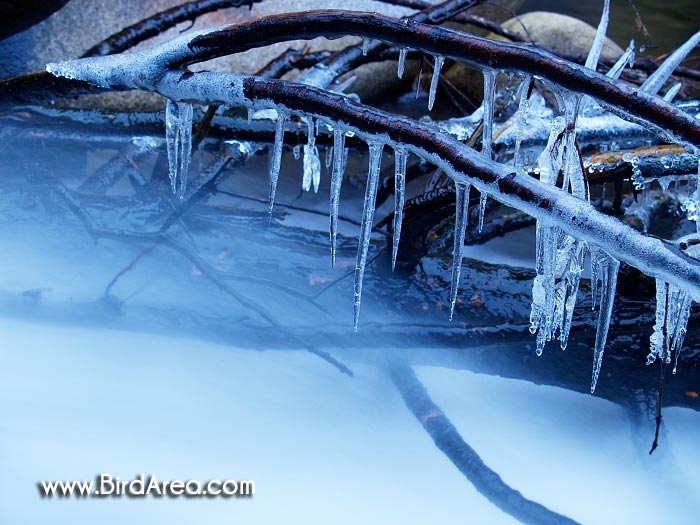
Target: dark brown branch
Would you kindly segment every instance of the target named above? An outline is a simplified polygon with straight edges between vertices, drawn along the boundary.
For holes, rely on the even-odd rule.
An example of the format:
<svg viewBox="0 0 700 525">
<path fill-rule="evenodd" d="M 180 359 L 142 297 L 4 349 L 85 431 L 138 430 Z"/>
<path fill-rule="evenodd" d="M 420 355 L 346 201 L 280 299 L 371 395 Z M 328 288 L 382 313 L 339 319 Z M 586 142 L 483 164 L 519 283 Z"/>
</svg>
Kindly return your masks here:
<svg viewBox="0 0 700 525">
<path fill-rule="evenodd" d="M 194 38 L 190 45 L 193 55 L 183 56 L 170 66 L 181 66 L 289 39 L 342 36 L 350 34 L 387 41 L 400 46 L 417 48 L 427 52 L 469 62 L 481 67 L 522 71 L 547 78 L 566 88 L 595 97 L 608 106 L 622 111 L 628 119 L 636 116 L 635 121 L 644 120 L 666 130 L 671 130 L 681 138 L 695 144 L 700 144 L 700 121 L 656 97 L 648 96 L 632 87 L 571 63 L 544 51 L 521 45 L 498 42 L 409 20 L 401 20 L 374 14 L 331 11 L 316 11 L 298 14 L 278 15 L 236 25 Z"/>
<path fill-rule="evenodd" d="M 315 52 L 308 52 L 308 49 L 297 50 L 290 48 L 271 61 L 258 71 L 257 75 L 269 78 L 280 78 L 288 72 L 294 69 L 303 69 L 311 67 L 333 55 L 331 51 L 326 50 Z"/>
<path fill-rule="evenodd" d="M 158 13 L 116 33 L 94 46 L 84 53 L 81 57 L 103 56 L 122 52 L 185 21 L 193 21 L 201 15 L 221 9 L 246 5 L 250 6 L 263 0 L 195 0 Z"/>
<path fill-rule="evenodd" d="M 301 82 L 323 88 L 327 88 L 335 79 L 357 67 L 372 60 L 379 54 L 386 50 L 388 46 L 378 41 L 370 41 L 365 44 L 350 46 L 336 53 L 321 64 L 322 68 L 313 68 L 300 78 Z M 467 9 L 479 4 L 485 0 L 446 0 L 439 4 L 429 5 L 423 10 L 401 20 L 419 22 L 430 24 L 438 24 L 448 20 Z"/>
</svg>

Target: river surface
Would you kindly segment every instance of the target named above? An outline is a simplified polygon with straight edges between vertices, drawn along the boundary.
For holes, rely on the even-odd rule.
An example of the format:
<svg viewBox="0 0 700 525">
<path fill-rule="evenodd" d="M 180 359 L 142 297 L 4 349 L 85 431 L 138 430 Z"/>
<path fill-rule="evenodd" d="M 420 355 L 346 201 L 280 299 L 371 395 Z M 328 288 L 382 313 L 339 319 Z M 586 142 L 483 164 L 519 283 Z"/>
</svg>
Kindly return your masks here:
<svg viewBox="0 0 700 525">
<path fill-rule="evenodd" d="M 79 188 L 129 144 L 109 126 L 91 128 L 90 137 L 81 126 L 31 127 L 37 115 L 26 109 L 0 118 L 0 465 L 0 522 L 11 524 L 208 523 L 318 525 L 443 524 L 506 525 L 519 523 L 478 490 L 435 444 L 422 425 L 444 414 L 483 462 L 521 495 L 581 524 L 696 525 L 700 514 L 700 383 L 696 349 L 689 366 L 682 355 L 678 375 L 667 377 L 660 447 L 651 457 L 658 371 L 644 365 L 653 318 L 651 301 L 618 305 L 596 395 L 589 393 L 596 313 L 591 309 L 589 286 L 584 282 L 567 352 L 552 343 L 536 358 L 534 337 L 527 330 L 535 252 L 533 227 L 465 249 L 459 306 L 451 323 L 448 318 L 451 238 L 439 239 L 420 265 L 391 272 L 389 236 L 378 230 L 372 237 L 358 333 L 353 332 L 353 275 L 367 155 L 352 152 L 342 196 L 337 265 L 331 268 L 327 219 L 329 175 L 324 171 L 319 194 L 300 192 L 302 163 L 286 150 L 273 220 L 268 215 L 267 156 L 260 154 L 225 174 L 217 193 L 190 207 L 159 239 L 152 236 L 179 205 L 156 191 L 141 191 L 135 172 L 151 173 L 157 158 L 126 159 L 124 176 L 103 196 Z M 37 484 L 52 480 L 91 480 L 103 472 L 129 482 L 141 473 L 163 480 L 254 480 L 253 498 L 41 498 Z M 636 1 L 658 52 L 671 50 L 698 28 L 699 3 Z M 409 363 L 439 410 L 415 418 L 387 371 L 396 363 Z M 601 2 L 528 2 L 524 9 L 553 9 L 597 24 Z M 614 1 L 610 34 L 622 46 L 637 33 L 628 2 Z M 213 146 L 201 157 L 205 168 L 217 159 Z M 192 188 L 202 184 L 194 154 Z M 377 221 L 392 211 L 389 201 L 377 210 Z M 423 192 L 425 181 L 409 189 L 409 196 Z M 388 150 L 383 164 L 391 170 L 393 159 Z M 342 373 L 334 359 L 353 372 Z"/>
<path fill-rule="evenodd" d="M 172 246 L 127 237 L 92 238 L 75 208 L 67 207 L 55 180 L 72 190 L 120 148 L 93 148 L 75 141 L 54 141 L 35 135 L 15 141 L 0 163 L 0 240 L 3 250 L 0 284 L 0 403 L 3 415 L 0 425 L 0 505 L 4 522 L 15 524 L 99 522 L 353 524 L 517 524 L 480 494 L 436 446 L 405 404 L 385 370 L 391 359 L 409 360 L 431 397 L 484 462 L 524 496 L 583 524 L 694 525 L 700 509 L 699 413 L 686 406 L 665 409 L 661 448 L 652 456 L 646 454 L 652 438 L 651 415 L 634 420 L 620 393 L 635 391 L 614 366 L 627 358 L 611 347 L 596 397 L 588 394 L 593 328 L 580 321 L 566 353 L 551 345 L 541 359 L 534 356 L 534 340 L 525 327 L 533 270 L 506 267 L 533 265 L 532 229 L 468 250 L 463 271 L 463 303 L 450 324 L 444 304 L 449 285 L 449 257 L 426 258 L 421 272 L 391 274 L 385 255 L 368 267 L 359 333 L 352 331 L 352 280 L 361 188 L 348 183 L 343 194 L 338 265 L 330 269 L 325 214 L 329 184 L 325 175 L 319 194 L 299 194 L 301 163 L 285 154 L 276 218 L 268 225 L 266 203 L 265 156 L 254 157 L 244 169 L 236 169 L 222 187 L 226 192 L 191 210 L 172 230 Z M 40 498 L 37 485 L 41 480 L 90 480 L 104 472 L 128 481 L 143 473 L 164 480 L 248 479 L 257 484 L 254 498 L 108 498 L 72 499 Z M 130 185 L 124 180 L 103 199 L 80 198 L 95 227 L 122 231 L 151 231 L 167 210 L 126 200 Z M 299 346 L 299 337 L 338 358 L 355 373 L 352 378 Z M 223 277 L 224 287 L 211 281 L 186 251 L 197 254 Z M 643 363 L 644 341 L 630 364 L 633 378 L 651 372 Z M 669 390 L 694 380 L 684 375 L 668 379 Z M 387 240 L 377 234 L 370 253 L 378 256 Z M 349 162 L 360 170 L 367 155 L 353 155 Z M 617 348 L 638 344 L 624 333 Z"/>
</svg>

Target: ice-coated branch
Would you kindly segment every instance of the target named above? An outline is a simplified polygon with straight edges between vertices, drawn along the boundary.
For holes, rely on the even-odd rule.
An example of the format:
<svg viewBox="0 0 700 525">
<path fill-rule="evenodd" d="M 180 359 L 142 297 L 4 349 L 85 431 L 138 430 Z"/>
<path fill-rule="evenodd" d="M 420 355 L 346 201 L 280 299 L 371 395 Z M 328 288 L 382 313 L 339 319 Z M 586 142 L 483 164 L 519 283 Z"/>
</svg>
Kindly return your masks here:
<svg viewBox="0 0 700 525">
<path fill-rule="evenodd" d="M 171 66 L 181 66 L 289 39 L 342 36 L 349 34 L 381 40 L 403 47 L 419 49 L 437 56 L 446 56 L 487 68 L 517 70 L 547 78 L 566 88 L 591 96 L 629 115 L 643 116 L 643 120 L 662 128 L 694 144 L 700 144 L 700 123 L 691 116 L 638 89 L 610 79 L 543 51 L 525 46 L 494 41 L 441 27 L 369 13 L 356 13 L 328 10 L 268 17 L 232 26 L 194 38 L 191 43 L 192 55 L 175 57 Z"/>
<path fill-rule="evenodd" d="M 597 98 L 603 104 L 628 118 L 661 128 L 671 135 L 696 145 L 700 144 L 700 121 L 658 98 L 540 50 L 521 45 L 498 42 L 448 29 L 404 19 L 397 19 L 375 14 L 328 10 L 272 16 L 223 28 L 187 35 L 141 53 L 108 57 L 97 57 L 49 65 L 47 70 L 69 78 L 80 78 L 103 87 L 144 88 L 171 69 L 285 40 L 354 35 L 386 41 L 399 46 L 414 48 L 440 56 L 445 56 L 472 63 L 479 67 L 522 71 L 549 79 L 565 88 Z"/>
<path fill-rule="evenodd" d="M 666 59 L 663 63 L 654 73 L 650 75 L 641 87 L 640 90 L 650 94 L 656 94 L 663 86 L 673 72 L 692 50 L 700 44 L 700 30 L 692 36 L 679 48 Z"/>
<path fill-rule="evenodd" d="M 348 98 L 300 84 L 257 77 L 205 72 L 195 74 L 160 70 L 163 57 L 151 50 L 141 54 L 98 59 L 88 59 L 48 66 L 52 72 L 105 85 L 115 85 L 122 88 L 139 87 L 154 90 L 173 100 L 189 100 L 210 104 L 239 105 L 263 105 L 291 113 L 302 113 L 354 132 L 367 141 L 380 141 L 394 148 L 401 148 L 428 160 L 441 168 L 457 182 L 469 183 L 503 203 L 521 210 L 538 219 L 556 224 L 566 233 L 601 248 L 614 257 L 636 267 L 646 274 L 655 276 L 688 290 L 696 299 L 700 299 L 700 262 L 683 254 L 674 246 L 659 239 L 645 236 L 617 220 L 601 213 L 584 200 L 533 179 L 524 173 L 490 160 L 450 136 L 409 118 L 390 114 L 355 102 Z M 171 50 L 173 54 L 186 53 L 187 39 L 179 39 Z"/>
<path fill-rule="evenodd" d="M 335 79 L 368 61 L 373 57 L 387 49 L 386 45 L 378 40 L 369 41 L 365 39 L 361 45 L 350 46 L 334 54 L 331 58 L 312 68 L 301 76 L 299 81 L 309 85 L 327 89 Z M 454 18 L 458 14 L 469 8 L 481 4 L 485 0 L 446 0 L 439 4 L 429 4 L 421 11 L 402 19 L 405 23 L 413 23 L 418 22 L 430 24 L 438 24 Z M 399 58 L 399 79 L 402 75 L 407 48 L 401 47 L 402 53 Z"/>
</svg>

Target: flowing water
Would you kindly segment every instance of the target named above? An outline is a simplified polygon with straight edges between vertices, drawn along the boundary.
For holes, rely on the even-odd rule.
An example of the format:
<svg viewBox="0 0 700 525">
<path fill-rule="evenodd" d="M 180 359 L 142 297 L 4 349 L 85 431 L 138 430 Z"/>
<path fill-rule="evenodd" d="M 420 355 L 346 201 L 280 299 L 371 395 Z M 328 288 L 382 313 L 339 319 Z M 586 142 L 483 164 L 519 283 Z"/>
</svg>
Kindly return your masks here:
<svg viewBox="0 0 700 525">
<path fill-rule="evenodd" d="M 393 150 L 350 151 L 340 198 L 332 266 L 328 211 L 332 172 L 346 160 L 326 157 L 321 137 L 297 161 L 290 150 L 275 150 L 276 202 L 270 215 L 267 153 L 253 153 L 244 166 L 230 165 L 221 173 L 216 191 L 192 202 L 223 155 L 209 143 L 193 156 L 186 188 L 181 151 L 175 197 L 165 174 L 161 185 L 145 183 L 142 176 L 167 163 L 160 126 L 134 142 L 107 125 L 45 125 L 39 114 L 26 109 L 0 114 L 0 405 L 0 515 L 3 523 L 155 523 L 424 524 L 519 524 L 496 504 L 500 495 L 485 487 L 481 461 L 524 497 L 580 524 L 695 524 L 700 510 L 700 394 L 697 315 L 693 316 L 677 376 L 667 374 L 660 446 L 651 456 L 659 370 L 645 363 L 654 316 L 651 301 L 618 300 L 595 397 L 589 393 L 598 313 L 591 309 L 589 273 L 584 272 L 567 351 L 549 343 L 537 358 L 535 338 L 528 331 L 535 257 L 534 226 L 465 249 L 453 321 L 450 312 L 452 226 L 427 215 L 430 230 L 403 229 L 396 272 L 392 272 L 393 241 L 383 228 L 367 231 L 361 316 L 353 281 L 368 165 L 393 173 Z M 163 480 L 254 480 L 256 494 L 251 498 L 165 497 L 41 498 L 41 480 L 89 480 L 105 472 L 129 482 L 141 473 Z M 675 17 L 689 26 L 697 3 L 677 2 L 661 13 L 652 13 L 651 2 L 635 1 L 647 26 L 675 27 L 662 17 Z M 416 410 L 421 392 L 401 370 L 408 364 L 436 406 Z M 571 12 L 597 24 L 598 2 L 578 3 Z M 390 223 L 395 199 L 387 198 L 378 205 L 374 221 Z M 631 35 L 616 32 L 620 26 L 635 26 L 612 11 L 611 35 L 623 44 Z M 653 42 L 666 51 L 684 39 L 681 29 Z M 406 185 L 407 201 L 423 191 L 425 179 Z M 472 235 L 479 206 L 476 194 L 467 234 Z M 447 418 L 467 445 L 443 442 L 454 436 Z M 301 190 L 306 170 L 307 186 L 318 183 L 318 192 Z M 405 225 L 418 221 L 408 206 Z M 404 255 L 425 252 L 419 264 Z M 548 8 L 533 0 L 526 9 Z"/>
<path fill-rule="evenodd" d="M 681 369 L 681 377 L 669 379 L 669 405 L 660 449 L 651 457 L 646 453 L 654 432 L 648 414 L 635 415 L 633 396 L 651 400 L 656 372 L 644 367 L 643 328 L 619 332 L 604 368 L 596 398 L 588 394 L 593 339 L 585 317 L 578 320 L 567 353 L 551 347 L 536 359 L 533 338 L 526 332 L 534 251 L 528 230 L 465 251 L 460 298 L 452 324 L 448 320 L 450 257 L 442 254 L 425 257 L 423 270 L 390 272 L 391 240 L 377 233 L 372 237 L 358 334 L 353 333 L 352 279 L 363 188 L 346 181 L 341 197 L 336 266 L 331 269 L 327 217 L 329 174 L 324 170 L 319 193 L 299 193 L 303 163 L 284 153 L 273 220 L 268 224 L 266 156 L 254 156 L 244 168 L 230 171 L 218 194 L 184 214 L 160 241 L 135 234 L 155 231 L 180 200 L 130 199 L 135 191 L 125 178 L 100 198 L 77 192 L 82 208 L 70 205 L 62 188 L 74 190 L 124 145 L 101 146 L 17 132 L 5 142 L 0 195 L 3 272 L 0 277 L 1 345 L 0 398 L 2 405 L 0 507 L 7 523 L 113 523 L 131 521 L 278 523 L 517 523 L 481 495 L 435 445 L 405 405 L 387 371 L 393 362 L 409 362 L 432 398 L 485 463 L 524 496 L 581 523 L 692 524 L 700 510 L 700 455 L 695 438 L 700 420 L 694 401 L 681 393 L 697 384 L 697 371 Z M 87 480 L 105 472 L 129 481 L 141 473 L 161 479 L 252 479 L 256 486 L 253 498 L 120 498 L 58 500 L 39 497 L 37 483 L 42 480 Z M 362 172 L 368 155 L 350 155 L 348 173 Z M 353 371 L 350 378 L 322 358 L 327 351 Z M 627 345 L 639 349 L 633 360 L 619 349 Z M 191 174 L 194 189 L 202 180 Z"/>
</svg>

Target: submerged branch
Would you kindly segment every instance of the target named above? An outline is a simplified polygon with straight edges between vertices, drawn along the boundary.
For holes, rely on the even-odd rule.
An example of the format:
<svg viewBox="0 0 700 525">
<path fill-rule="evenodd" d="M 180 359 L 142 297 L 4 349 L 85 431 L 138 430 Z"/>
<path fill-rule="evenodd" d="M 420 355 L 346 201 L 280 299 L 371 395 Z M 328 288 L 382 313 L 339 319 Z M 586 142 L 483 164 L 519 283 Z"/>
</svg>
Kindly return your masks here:
<svg viewBox="0 0 700 525">
<path fill-rule="evenodd" d="M 411 367 L 404 363 L 394 363 L 390 365 L 390 374 L 394 384 L 408 407 L 439 448 L 474 486 L 479 492 L 500 509 L 522 523 L 532 525 L 576 525 L 575 521 L 552 511 L 540 504 L 526 498 L 518 491 L 506 484 L 501 477 L 484 463 L 475 450 L 466 443 L 453 424 L 431 398 Z"/>
</svg>

